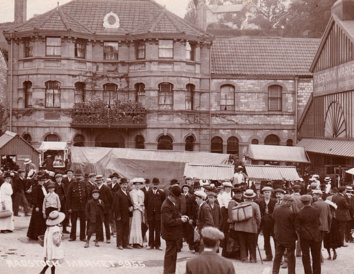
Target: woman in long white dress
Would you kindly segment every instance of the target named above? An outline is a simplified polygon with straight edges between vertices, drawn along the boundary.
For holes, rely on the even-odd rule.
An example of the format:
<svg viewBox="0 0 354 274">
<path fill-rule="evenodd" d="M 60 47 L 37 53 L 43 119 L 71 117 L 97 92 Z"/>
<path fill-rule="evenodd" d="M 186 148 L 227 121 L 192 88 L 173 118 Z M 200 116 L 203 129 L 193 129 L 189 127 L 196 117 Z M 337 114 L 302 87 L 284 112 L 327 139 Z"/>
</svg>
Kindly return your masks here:
<svg viewBox="0 0 354 274">
<path fill-rule="evenodd" d="M 12 177 L 10 173 L 6 172 L 4 176 L 5 180 L 5 182 L 1 185 L 0 192 L 0 199 L 1 203 L 0 206 L 0 211 L 8 210 L 12 213 L 11 216 L 4 218 L 0 218 L 0 231 L 3 233 L 12 232 L 14 229 L 14 219 L 13 212 L 12 199 L 11 195 L 13 194 L 12 184 L 11 186 Z"/>
<path fill-rule="evenodd" d="M 142 178 L 136 178 L 132 180 L 133 184 L 133 189 L 131 190 L 129 194 L 131 198 L 133 205 L 133 215 L 132 220 L 129 240 L 129 244 L 135 246 L 133 247 L 142 248 L 143 246 L 142 227 L 142 223 L 144 219 L 144 192 L 140 189 L 143 183 L 144 183 L 144 179 Z"/>
</svg>

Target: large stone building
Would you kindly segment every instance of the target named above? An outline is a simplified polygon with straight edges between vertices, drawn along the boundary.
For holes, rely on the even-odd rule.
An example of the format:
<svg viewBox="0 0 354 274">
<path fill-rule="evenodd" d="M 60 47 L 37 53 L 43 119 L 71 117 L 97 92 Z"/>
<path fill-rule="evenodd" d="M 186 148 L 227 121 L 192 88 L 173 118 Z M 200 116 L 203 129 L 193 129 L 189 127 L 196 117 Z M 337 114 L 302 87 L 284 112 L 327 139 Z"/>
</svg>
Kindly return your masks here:
<svg viewBox="0 0 354 274">
<path fill-rule="evenodd" d="M 319 42 L 315 39 L 251 38 L 246 37 L 226 38 L 216 38 L 185 21 L 151 0 L 76 0 L 33 18 L 8 30 L 4 33 L 9 45 L 9 56 L 8 93 L 10 105 L 9 129 L 18 133 L 35 145 L 42 141 L 66 141 L 75 145 L 120 147 L 205 151 L 235 154 L 243 157 L 244 148 L 250 143 L 291 145 L 296 142 L 297 117 L 301 114 L 312 91 L 312 75 L 309 68 Z M 17 4 L 26 0 L 16 0 Z"/>
</svg>

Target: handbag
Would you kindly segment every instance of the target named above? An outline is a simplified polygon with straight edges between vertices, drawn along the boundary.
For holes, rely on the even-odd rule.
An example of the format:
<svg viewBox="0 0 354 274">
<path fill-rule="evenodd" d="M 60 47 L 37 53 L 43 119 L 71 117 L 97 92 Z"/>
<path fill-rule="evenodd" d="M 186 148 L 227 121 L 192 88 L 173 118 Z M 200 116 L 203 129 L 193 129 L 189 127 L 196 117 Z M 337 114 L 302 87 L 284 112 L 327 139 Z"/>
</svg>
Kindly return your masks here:
<svg viewBox="0 0 354 274">
<path fill-rule="evenodd" d="M 235 222 L 240 222 L 245 221 L 253 217 L 253 209 L 251 204 L 241 204 L 234 207 L 232 209 L 232 220 Z"/>
<path fill-rule="evenodd" d="M 0 218 L 7 218 L 11 216 L 12 216 L 12 212 L 9 210 L 4 210 L 0 211 Z"/>
</svg>

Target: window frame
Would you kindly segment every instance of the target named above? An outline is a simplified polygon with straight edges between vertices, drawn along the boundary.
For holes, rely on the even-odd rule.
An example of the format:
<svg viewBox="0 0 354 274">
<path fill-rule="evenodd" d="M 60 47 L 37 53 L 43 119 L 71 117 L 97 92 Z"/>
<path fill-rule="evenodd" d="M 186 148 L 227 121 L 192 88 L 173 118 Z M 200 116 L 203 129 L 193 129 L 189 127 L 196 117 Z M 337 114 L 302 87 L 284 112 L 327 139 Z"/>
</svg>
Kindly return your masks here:
<svg viewBox="0 0 354 274">
<path fill-rule="evenodd" d="M 27 58 L 33 57 L 34 43 L 33 39 L 31 38 L 25 38 L 24 41 L 23 46 L 24 44 L 24 57 Z"/>
<path fill-rule="evenodd" d="M 174 59 L 174 40 L 168 39 L 162 39 L 158 41 L 158 58 L 161 59 Z M 167 56 L 163 56 L 162 52 L 166 52 L 170 52 L 171 53 Z M 171 46 L 161 44 L 164 42 L 171 42 Z"/>
<path fill-rule="evenodd" d="M 168 82 L 163 82 L 158 85 L 159 89 L 158 94 L 158 105 L 159 109 L 172 110 L 173 110 L 173 84 L 172 84 Z M 169 85 L 169 91 L 162 91 L 162 86 L 165 85 Z M 170 103 L 166 103 L 167 100 L 168 102 L 168 98 L 170 99 Z M 161 103 L 161 99 L 163 99 L 164 103 Z M 171 107 L 168 107 L 169 106 Z"/>
<path fill-rule="evenodd" d="M 103 60 L 110 61 L 118 61 L 119 59 L 119 42 L 117 41 L 104 41 L 103 44 Z M 116 45 L 116 51 L 114 48 L 113 44 Z M 114 49 L 112 50 L 108 50 L 108 48 Z M 107 57 L 110 56 L 109 58 Z M 114 58 L 111 58 L 112 57 Z"/>
<path fill-rule="evenodd" d="M 86 59 L 87 45 L 87 40 L 83 39 L 76 39 L 75 44 L 75 58 Z M 79 52 L 80 52 L 84 55 L 83 56 L 79 56 Z"/>
<path fill-rule="evenodd" d="M 61 91 L 60 87 L 61 85 L 59 81 L 48 81 L 44 84 L 46 85 L 45 92 L 45 107 L 48 108 L 60 108 L 61 106 Z M 48 95 L 51 95 L 52 97 L 52 105 L 48 105 Z M 57 89 L 53 88 L 50 88 L 50 84 L 57 85 Z M 58 98 L 57 101 L 54 99 Z"/>
<path fill-rule="evenodd" d="M 283 90 L 282 86 L 278 85 L 272 85 L 268 87 L 268 110 L 271 111 L 282 111 L 282 90 Z M 272 100 L 277 100 L 277 107 L 275 108 L 273 108 L 272 104 Z M 278 92 L 277 96 L 273 95 L 270 94 L 275 91 L 275 90 L 271 89 L 274 88 L 277 87 L 278 90 L 276 90 Z"/>
<path fill-rule="evenodd" d="M 195 48 L 196 48 L 195 44 L 188 41 L 186 43 L 186 60 L 191 61 L 195 61 Z"/>
<path fill-rule="evenodd" d="M 81 82 L 77 82 L 75 83 L 74 96 L 74 103 L 81 103 L 85 102 L 86 94 L 85 95 L 85 90 L 86 86 L 85 83 Z M 81 97 L 81 100 L 78 100 L 76 99 L 80 97 Z M 81 89 L 77 88 L 80 86 L 78 85 L 81 85 Z"/>
<path fill-rule="evenodd" d="M 146 43 L 142 41 L 139 41 L 135 43 L 135 51 L 136 59 L 138 60 L 142 60 L 146 59 Z M 143 53 L 143 57 L 140 57 L 139 54 L 140 53 L 142 52 Z M 143 47 L 141 50 L 140 46 L 144 46 Z"/>
<path fill-rule="evenodd" d="M 145 98 L 145 84 L 140 82 L 135 84 L 135 102 L 137 102 L 144 103 L 142 102 L 145 101 L 140 99 Z M 142 89 L 139 88 L 142 87 Z"/>
<path fill-rule="evenodd" d="M 239 140 L 236 136 L 232 136 L 227 139 L 227 154 L 230 154 L 239 155 L 240 148 L 239 144 Z M 232 151 L 234 143 L 235 145 L 236 143 L 236 147 L 237 149 L 233 150 Z M 235 151 L 237 152 L 235 153 L 230 153 L 234 151 Z M 237 142 L 234 142 L 235 141 Z"/>
<path fill-rule="evenodd" d="M 108 105 L 112 105 L 111 104 L 115 102 L 113 101 L 119 99 L 118 96 L 118 85 L 113 83 L 107 83 L 103 85 L 103 102 L 107 103 Z M 115 87 L 115 89 L 108 89 L 106 88 L 111 86 L 111 87 Z M 107 92 L 108 94 L 108 103 L 107 101 Z"/>
<path fill-rule="evenodd" d="M 230 84 L 227 84 L 220 86 L 220 110 L 223 111 L 235 111 L 235 86 L 234 86 Z M 224 95 L 226 95 L 225 99 L 221 98 L 223 97 L 223 88 L 228 88 L 226 87 L 234 89 L 233 90 L 232 93 L 232 99 L 228 98 L 228 95 L 231 94 L 229 91 Z M 222 104 L 223 100 L 224 100 L 224 104 Z M 228 104 L 231 102 L 232 102 L 232 104 Z"/>
<path fill-rule="evenodd" d="M 191 84 L 187 84 L 186 87 L 185 105 L 185 109 L 188 110 L 194 110 L 194 99 L 195 89 L 195 85 Z"/>
<path fill-rule="evenodd" d="M 33 96 L 32 87 L 32 82 L 30 81 L 25 81 L 24 83 L 23 81 L 23 86 L 25 101 L 25 108 L 31 108 L 33 106 L 32 103 L 32 94 Z M 27 85 L 31 84 L 30 85 L 30 86 Z M 29 91 L 30 90 L 32 91 Z"/>
<path fill-rule="evenodd" d="M 61 37 L 46 37 L 46 41 L 45 45 L 46 49 L 46 56 L 58 57 L 62 57 L 61 56 L 62 40 Z M 55 39 L 60 40 L 60 46 L 59 44 L 57 45 L 49 45 L 48 42 L 49 39 Z M 48 49 L 51 49 L 49 48 L 58 49 L 59 49 L 59 54 L 50 54 L 48 53 Z M 56 53 L 55 49 L 54 52 Z"/>
<path fill-rule="evenodd" d="M 223 154 L 223 149 L 224 151 L 223 144 L 223 140 L 222 138 L 218 136 L 215 136 L 211 139 L 210 144 L 210 152 L 212 153 L 216 153 Z M 221 150 L 220 148 L 216 149 L 215 148 L 216 143 L 218 145 L 222 144 L 221 145 Z M 217 140 L 220 141 L 221 139 L 221 142 L 213 142 L 213 140 Z M 213 147 L 214 144 L 214 149 Z"/>
</svg>

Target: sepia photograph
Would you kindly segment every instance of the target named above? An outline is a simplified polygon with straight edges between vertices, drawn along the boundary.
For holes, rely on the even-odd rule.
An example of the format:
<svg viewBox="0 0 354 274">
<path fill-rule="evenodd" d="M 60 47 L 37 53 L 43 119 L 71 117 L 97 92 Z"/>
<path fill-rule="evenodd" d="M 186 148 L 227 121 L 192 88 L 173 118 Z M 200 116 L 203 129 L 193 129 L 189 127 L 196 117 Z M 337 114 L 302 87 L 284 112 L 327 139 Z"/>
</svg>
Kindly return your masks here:
<svg viewBox="0 0 354 274">
<path fill-rule="evenodd" d="M 116 273 L 141 274 L 354 274 L 354 154 L 354 0 L 0 0 L 0 274 L 78 274 Z"/>
</svg>

